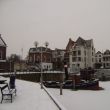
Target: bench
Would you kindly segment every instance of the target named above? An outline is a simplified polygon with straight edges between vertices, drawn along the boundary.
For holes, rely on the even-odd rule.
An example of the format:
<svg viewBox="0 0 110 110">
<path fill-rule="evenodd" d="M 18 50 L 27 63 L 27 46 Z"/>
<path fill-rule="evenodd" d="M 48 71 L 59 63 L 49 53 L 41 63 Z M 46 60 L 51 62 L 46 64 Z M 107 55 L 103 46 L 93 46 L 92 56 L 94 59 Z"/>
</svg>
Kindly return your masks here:
<svg viewBox="0 0 110 110">
<path fill-rule="evenodd" d="M 12 104 L 13 95 L 14 96 L 15 95 L 16 97 L 16 88 L 10 89 L 8 85 L 9 84 L 4 84 L 1 88 L 0 86 L 1 90 L 1 93 L 2 97 L 1 102 L 1 104 L 3 100 L 10 100 Z"/>
</svg>

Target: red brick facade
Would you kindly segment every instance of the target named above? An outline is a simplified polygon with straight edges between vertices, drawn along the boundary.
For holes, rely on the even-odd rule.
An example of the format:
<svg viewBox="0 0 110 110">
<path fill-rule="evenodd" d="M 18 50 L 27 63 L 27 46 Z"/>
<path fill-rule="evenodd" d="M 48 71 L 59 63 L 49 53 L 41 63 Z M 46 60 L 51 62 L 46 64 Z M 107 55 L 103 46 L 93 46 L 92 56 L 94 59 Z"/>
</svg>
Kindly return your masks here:
<svg viewBox="0 0 110 110">
<path fill-rule="evenodd" d="M 2 38 L 0 33 L 0 72 L 5 72 L 9 71 L 11 67 L 10 68 L 10 63 L 6 61 L 6 48 L 7 46 L 3 39 Z"/>
<path fill-rule="evenodd" d="M 41 53 L 29 53 L 29 62 L 31 62 L 40 63 L 41 61 Z M 51 63 L 52 61 L 52 54 L 47 52 L 43 52 L 42 55 L 42 62 Z"/>
<path fill-rule="evenodd" d="M 41 48 L 42 48 L 42 62 L 49 63 L 53 62 L 52 61 L 52 49 L 51 51 L 48 47 L 47 49 L 44 47 L 39 47 L 37 49 L 35 48 L 30 48 L 29 53 L 29 55 L 28 62 L 33 63 L 40 63 L 41 61 Z"/>
<path fill-rule="evenodd" d="M 69 54 L 70 50 L 75 43 L 72 39 L 71 41 L 71 38 L 70 38 L 66 47 L 66 52 L 64 57 L 64 61 L 69 65 Z"/>
<path fill-rule="evenodd" d="M 6 47 L 0 46 L 0 60 L 6 60 Z"/>
</svg>

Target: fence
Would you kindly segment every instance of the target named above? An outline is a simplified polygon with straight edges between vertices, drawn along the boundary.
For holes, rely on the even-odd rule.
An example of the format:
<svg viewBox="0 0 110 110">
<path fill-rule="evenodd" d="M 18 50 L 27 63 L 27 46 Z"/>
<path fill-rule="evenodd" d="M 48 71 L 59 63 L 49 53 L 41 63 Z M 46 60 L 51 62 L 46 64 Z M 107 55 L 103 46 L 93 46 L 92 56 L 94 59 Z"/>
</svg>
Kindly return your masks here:
<svg viewBox="0 0 110 110">
<path fill-rule="evenodd" d="M 41 74 L 40 72 L 21 72 L 23 73 L 17 72 L 16 75 L 17 80 L 18 79 L 30 81 L 35 82 L 40 82 L 40 78 Z M 51 73 L 44 72 L 43 74 L 42 72 L 43 76 L 43 81 L 59 81 L 59 82 L 63 80 L 64 75 L 63 72 L 53 73 L 55 72 Z M 12 74 L 14 73 L 1 73 L 0 75 L 5 76 L 3 77 L 8 77 Z"/>
</svg>

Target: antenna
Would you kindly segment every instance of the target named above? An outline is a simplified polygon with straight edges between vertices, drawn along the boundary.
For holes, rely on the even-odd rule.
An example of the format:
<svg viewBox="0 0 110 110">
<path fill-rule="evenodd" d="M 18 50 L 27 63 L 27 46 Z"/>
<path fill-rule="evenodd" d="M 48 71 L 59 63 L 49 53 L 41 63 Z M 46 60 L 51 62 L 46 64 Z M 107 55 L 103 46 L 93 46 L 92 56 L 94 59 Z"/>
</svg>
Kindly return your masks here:
<svg viewBox="0 0 110 110">
<path fill-rule="evenodd" d="M 23 48 L 21 48 L 21 59 L 23 59 Z"/>
</svg>

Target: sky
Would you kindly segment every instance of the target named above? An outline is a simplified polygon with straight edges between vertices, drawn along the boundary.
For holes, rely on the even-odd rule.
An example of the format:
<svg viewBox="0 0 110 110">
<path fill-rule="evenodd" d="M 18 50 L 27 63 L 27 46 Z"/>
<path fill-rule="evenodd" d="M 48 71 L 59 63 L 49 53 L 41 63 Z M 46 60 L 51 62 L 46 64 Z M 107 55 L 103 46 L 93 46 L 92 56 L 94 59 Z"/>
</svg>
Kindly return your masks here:
<svg viewBox="0 0 110 110">
<path fill-rule="evenodd" d="M 39 42 L 39 46 L 44 46 L 45 41 L 49 41 L 49 48 L 54 49 L 56 48 L 65 49 L 70 37 L 74 41 L 80 36 L 86 40 L 91 39 L 95 40 L 94 41 L 94 45 L 96 49 L 96 51 L 100 50 L 102 52 L 106 49 L 110 49 L 110 42 L 109 44 L 110 36 L 110 8 L 109 3 L 110 5 L 110 0 L 0 0 L 0 34 L 2 34 L 2 37 L 5 41 L 8 47 L 7 48 L 7 56 L 14 53 L 21 55 L 22 55 L 24 59 L 28 54 L 29 48 L 34 47 L 34 42 L 37 41 Z M 23 47 L 23 52 L 22 50 Z"/>
</svg>

